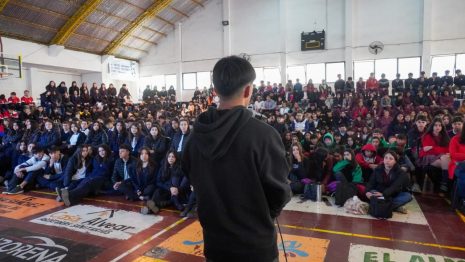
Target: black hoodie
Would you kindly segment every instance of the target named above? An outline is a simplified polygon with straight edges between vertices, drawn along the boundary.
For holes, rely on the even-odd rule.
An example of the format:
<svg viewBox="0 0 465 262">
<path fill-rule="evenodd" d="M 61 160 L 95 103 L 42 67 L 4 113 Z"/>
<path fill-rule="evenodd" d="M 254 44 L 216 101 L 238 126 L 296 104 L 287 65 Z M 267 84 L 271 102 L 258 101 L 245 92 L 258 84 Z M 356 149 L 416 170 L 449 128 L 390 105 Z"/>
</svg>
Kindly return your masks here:
<svg viewBox="0 0 465 262">
<path fill-rule="evenodd" d="M 205 256 L 209 259 L 215 261 L 271 261 L 278 256 L 276 232 L 273 219 L 278 216 L 284 206 L 290 199 L 290 188 L 286 178 L 290 170 L 281 138 L 274 128 L 252 117 L 252 113 L 244 107 L 239 106 L 228 110 L 218 110 L 211 108 L 206 112 L 200 115 L 187 142 L 183 156 L 183 169 L 189 177 L 197 197 L 199 219 L 202 225 L 205 244 Z"/>
</svg>

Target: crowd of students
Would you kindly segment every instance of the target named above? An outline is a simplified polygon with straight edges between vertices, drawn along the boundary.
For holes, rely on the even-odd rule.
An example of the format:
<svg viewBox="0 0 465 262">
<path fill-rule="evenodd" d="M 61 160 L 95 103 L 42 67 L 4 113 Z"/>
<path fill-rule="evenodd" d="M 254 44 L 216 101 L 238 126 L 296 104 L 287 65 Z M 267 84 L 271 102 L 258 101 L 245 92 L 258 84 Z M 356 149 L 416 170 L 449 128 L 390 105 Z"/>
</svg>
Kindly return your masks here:
<svg viewBox="0 0 465 262">
<path fill-rule="evenodd" d="M 115 87 L 93 84 L 89 92 L 85 83 L 78 87 L 76 81 L 68 88 L 63 81 L 57 88 L 52 80 L 36 105 L 26 90 L 20 100 L 13 92 L 8 99 L 0 95 L 0 117 L 4 120 L 0 128 L 2 139 L 0 150 L 0 180 L 4 181 L 6 194 L 19 194 L 35 188 L 48 188 L 57 192 L 57 200 L 68 206 L 79 203 L 84 197 L 101 194 L 122 194 L 129 201 L 144 201 L 143 213 L 158 213 L 159 209 L 170 205 L 181 211 L 182 216 L 195 217 L 195 192 L 181 166 L 182 153 L 193 123 L 200 113 L 204 112 L 217 101 L 213 87 L 196 89 L 192 101 L 185 103 L 176 101 L 176 93 L 173 87 L 160 90 L 147 88 L 143 93 L 143 102 L 134 104 L 127 88 L 124 84 L 117 95 Z M 412 199 L 410 192 L 422 192 L 425 171 L 434 182 L 436 191 L 443 195 L 450 191 L 456 164 L 465 160 L 465 133 L 462 129 L 465 105 L 454 108 L 454 96 L 462 96 L 465 89 L 465 77 L 458 70 L 455 79 L 447 74 L 440 79 L 435 72 L 431 78 L 426 78 L 423 71 L 418 79 L 410 78 L 387 81 L 384 77 L 377 81 L 372 74 L 366 82 L 361 79 L 355 84 L 350 78 L 346 81 L 339 77 L 332 88 L 324 82 L 317 87 L 310 81 L 305 85 L 290 80 L 285 86 L 263 82 L 254 88 L 254 93 L 250 106 L 256 116 L 275 128 L 282 138 L 289 160 L 290 169 L 288 178 L 292 191 L 301 195 L 309 181 L 322 183 L 324 192 L 334 192 L 334 183 L 354 183 L 362 199 L 383 196 L 392 198 L 396 210 L 402 213 L 408 212 L 403 206 Z"/>
</svg>

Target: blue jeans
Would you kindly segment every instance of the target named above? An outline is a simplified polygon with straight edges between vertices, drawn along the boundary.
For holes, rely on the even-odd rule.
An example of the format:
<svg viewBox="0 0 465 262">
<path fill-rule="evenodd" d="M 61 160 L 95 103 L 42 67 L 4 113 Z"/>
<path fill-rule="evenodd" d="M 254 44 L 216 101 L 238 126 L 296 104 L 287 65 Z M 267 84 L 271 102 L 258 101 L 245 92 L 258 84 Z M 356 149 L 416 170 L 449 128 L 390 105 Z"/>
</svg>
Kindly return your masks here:
<svg viewBox="0 0 465 262">
<path fill-rule="evenodd" d="M 394 210 L 410 202 L 413 198 L 411 194 L 407 192 L 401 192 L 396 195 L 391 197 L 392 199 L 392 206 L 393 210 Z M 373 190 L 369 191 L 372 193 L 378 192 L 379 191 Z"/>
<path fill-rule="evenodd" d="M 394 210 L 410 202 L 413 198 L 411 194 L 407 192 L 401 192 L 392 198 L 393 208 Z"/>
</svg>

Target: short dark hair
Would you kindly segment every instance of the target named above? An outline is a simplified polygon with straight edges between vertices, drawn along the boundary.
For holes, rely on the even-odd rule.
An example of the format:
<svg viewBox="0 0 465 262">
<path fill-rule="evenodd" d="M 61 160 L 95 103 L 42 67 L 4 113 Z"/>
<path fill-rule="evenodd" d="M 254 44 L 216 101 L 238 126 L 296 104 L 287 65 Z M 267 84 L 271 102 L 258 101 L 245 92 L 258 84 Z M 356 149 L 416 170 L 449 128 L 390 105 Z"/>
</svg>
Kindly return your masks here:
<svg viewBox="0 0 465 262">
<path fill-rule="evenodd" d="M 462 122 L 463 122 L 463 117 L 461 116 L 454 116 L 451 122 L 451 123 Z"/>
<path fill-rule="evenodd" d="M 223 97 L 230 97 L 234 95 L 243 87 L 248 83 L 252 83 L 256 79 L 256 74 L 254 69 L 250 62 L 240 57 L 236 56 L 230 56 L 220 59 L 215 65 L 213 71 L 213 83 L 218 94 Z"/>
<path fill-rule="evenodd" d="M 121 144 L 123 145 L 120 145 L 119 149 L 123 149 L 128 151 L 131 152 L 131 147 L 130 146 L 126 144 Z"/>
<path fill-rule="evenodd" d="M 61 151 L 60 147 L 56 146 L 53 146 L 48 150 L 49 152 L 50 153 L 60 152 Z"/>
</svg>

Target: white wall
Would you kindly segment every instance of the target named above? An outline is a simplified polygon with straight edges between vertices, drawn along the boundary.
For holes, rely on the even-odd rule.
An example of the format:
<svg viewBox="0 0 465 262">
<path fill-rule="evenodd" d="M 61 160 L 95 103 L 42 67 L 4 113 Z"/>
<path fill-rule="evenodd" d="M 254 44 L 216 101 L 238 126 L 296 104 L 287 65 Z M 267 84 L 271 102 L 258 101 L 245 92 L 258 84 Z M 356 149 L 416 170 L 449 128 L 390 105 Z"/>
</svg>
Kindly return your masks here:
<svg viewBox="0 0 465 262">
<path fill-rule="evenodd" d="M 49 54 L 49 47 L 44 45 L 2 37 L 4 53 L 10 55 L 21 55 L 23 62 L 23 78 L 11 78 L 7 80 L 0 80 L 0 93 L 8 95 L 11 91 L 15 91 L 18 95 L 22 95 L 24 90 L 27 89 L 31 91 L 31 94 L 36 100 L 45 89 L 45 86 L 52 80 L 58 84 L 62 81 L 66 82 L 67 86 L 70 86 L 72 81 L 76 81 L 80 87 L 82 82 L 87 82 L 89 87 L 94 82 L 99 83 L 114 83 L 118 90 L 123 82 L 127 84 L 131 93 L 135 99 L 138 97 L 137 81 L 117 81 L 112 79 L 108 71 L 108 65 L 109 59 L 102 59 L 102 56 L 70 50 L 64 50 L 60 52 L 55 56 Z"/>
<path fill-rule="evenodd" d="M 230 46 L 232 54 L 246 53 L 251 55 L 252 64 L 257 67 L 281 67 L 312 63 L 346 61 L 346 77 L 352 75 L 351 65 L 353 61 L 372 59 L 420 56 L 425 60 L 433 55 L 457 53 L 465 53 L 465 27 L 459 25 L 465 24 L 465 0 L 448 0 L 442 1 L 430 0 L 255 0 L 229 0 L 230 25 Z M 170 34 L 141 61 L 141 76 L 145 76 L 211 70 L 218 58 L 224 56 L 220 41 L 223 37 L 223 29 L 221 25 L 223 10 L 223 6 L 228 0 L 210 0 L 204 9 L 199 10 L 182 24 L 182 38 L 176 37 L 176 31 Z M 326 30 L 326 50 L 300 52 L 300 33 L 322 29 Z M 381 54 L 375 55 L 369 53 L 368 46 L 372 41 L 382 41 L 386 46 Z M 183 94 L 182 99 L 189 99 L 192 92 L 179 89 Z M 177 49 L 178 41 L 181 41 L 182 50 Z M 430 65 L 425 61 L 423 65 Z"/>
</svg>

